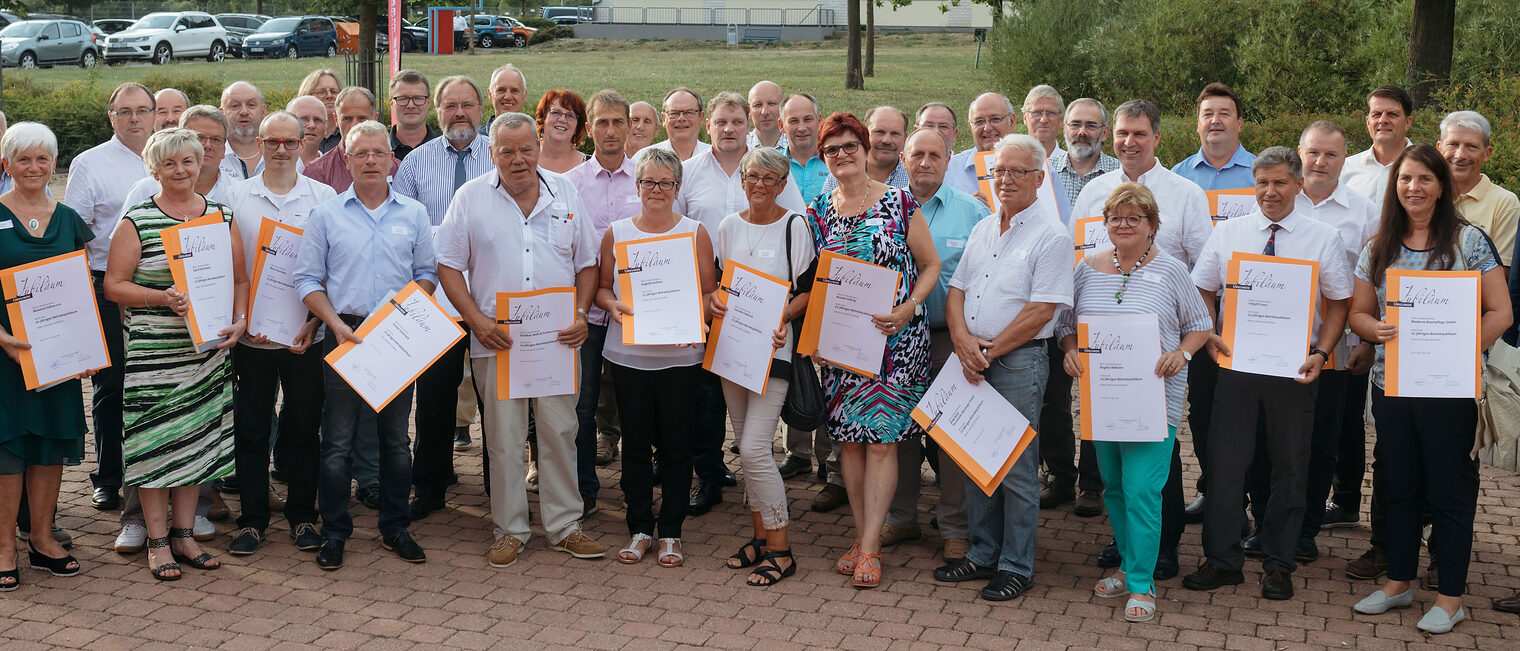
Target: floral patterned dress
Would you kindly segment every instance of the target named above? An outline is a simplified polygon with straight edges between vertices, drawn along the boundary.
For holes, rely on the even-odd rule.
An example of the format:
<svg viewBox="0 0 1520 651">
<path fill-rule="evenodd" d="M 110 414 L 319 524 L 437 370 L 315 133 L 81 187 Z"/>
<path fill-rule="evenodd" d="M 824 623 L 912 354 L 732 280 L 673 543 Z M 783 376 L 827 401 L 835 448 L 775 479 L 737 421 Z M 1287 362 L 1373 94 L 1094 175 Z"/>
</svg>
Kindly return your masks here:
<svg viewBox="0 0 1520 651">
<path fill-rule="evenodd" d="M 828 434 L 832 440 L 859 443 L 891 443 L 916 438 L 918 429 L 911 421 L 911 413 L 926 391 L 929 382 L 930 350 L 927 322 L 922 316 L 914 316 L 903 330 L 888 336 L 882 370 L 875 379 L 825 365 L 820 369 L 820 379 L 829 405 Z M 820 248 L 895 270 L 903 274 L 894 303 L 906 302 L 918 278 L 918 268 L 907 242 L 909 222 L 918 205 L 911 194 L 901 188 L 890 188 L 877 203 L 858 216 L 840 216 L 832 205 L 831 192 L 818 195 L 807 210 L 814 239 Z"/>
</svg>

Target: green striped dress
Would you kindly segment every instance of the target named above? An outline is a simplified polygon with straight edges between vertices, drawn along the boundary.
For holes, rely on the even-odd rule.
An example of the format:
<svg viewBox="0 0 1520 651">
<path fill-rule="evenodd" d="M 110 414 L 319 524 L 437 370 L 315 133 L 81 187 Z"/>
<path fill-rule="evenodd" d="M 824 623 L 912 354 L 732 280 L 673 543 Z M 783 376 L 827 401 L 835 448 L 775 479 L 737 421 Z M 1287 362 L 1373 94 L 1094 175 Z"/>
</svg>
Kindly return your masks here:
<svg viewBox="0 0 1520 651">
<path fill-rule="evenodd" d="M 125 483 L 130 486 L 161 488 L 195 485 L 233 474 L 234 460 L 233 400 L 234 386 L 230 350 L 217 349 L 197 354 L 184 318 L 167 307 L 124 308 L 127 333 L 123 402 Z M 167 289 L 174 285 L 159 231 L 183 223 L 165 214 L 152 199 L 132 207 L 124 217 L 135 226 L 142 247 L 141 258 L 131 280 L 148 289 Z M 220 210 L 229 222 L 233 216 L 229 208 L 207 200 L 206 215 Z"/>
</svg>

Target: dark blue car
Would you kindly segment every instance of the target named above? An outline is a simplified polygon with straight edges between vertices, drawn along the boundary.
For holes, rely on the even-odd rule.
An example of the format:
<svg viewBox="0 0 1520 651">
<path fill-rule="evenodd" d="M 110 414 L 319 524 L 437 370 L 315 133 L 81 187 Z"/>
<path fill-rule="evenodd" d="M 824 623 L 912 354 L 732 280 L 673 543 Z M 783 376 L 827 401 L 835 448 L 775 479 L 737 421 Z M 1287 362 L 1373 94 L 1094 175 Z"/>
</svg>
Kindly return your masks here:
<svg viewBox="0 0 1520 651">
<path fill-rule="evenodd" d="M 321 16 L 292 16 L 275 18 L 265 23 L 255 32 L 244 39 L 243 46 L 246 58 L 258 58 L 321 56 L 332 57 L 338 53 L 337 31 L 331 19 Z"/>
</svg>

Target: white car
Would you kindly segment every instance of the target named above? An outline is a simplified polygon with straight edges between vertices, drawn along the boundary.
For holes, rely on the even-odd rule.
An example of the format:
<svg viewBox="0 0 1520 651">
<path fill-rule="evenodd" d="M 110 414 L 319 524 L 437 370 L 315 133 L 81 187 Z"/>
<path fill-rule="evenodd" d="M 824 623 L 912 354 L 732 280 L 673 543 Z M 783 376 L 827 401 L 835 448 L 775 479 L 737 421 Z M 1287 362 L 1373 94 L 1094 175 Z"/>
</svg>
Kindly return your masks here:
<svg viewBox="0 0 1520 651">
<path fill-rule="evenodd" d="M 155 64 L 167 64 L 175 58 L 205 57 L 209 61 L 217 62 L 225 58 L 229 41 L 228 31 L 211 14 L 195 11 L 157 12 L 145 15 L 129 28 L 106 38 L 104 58 L 108 64 L 129 60 L 149 60 Z"/>
</svg>

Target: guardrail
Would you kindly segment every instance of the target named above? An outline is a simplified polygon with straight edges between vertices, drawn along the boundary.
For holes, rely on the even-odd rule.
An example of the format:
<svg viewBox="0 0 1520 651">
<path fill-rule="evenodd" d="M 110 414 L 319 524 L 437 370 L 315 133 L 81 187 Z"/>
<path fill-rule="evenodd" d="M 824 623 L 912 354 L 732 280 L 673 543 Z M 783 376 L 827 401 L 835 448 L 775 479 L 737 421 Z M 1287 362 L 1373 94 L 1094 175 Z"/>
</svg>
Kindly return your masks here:
<svg viewBox="0 0 1520 651">
<path fill-rule="evenodd" d="M 810 8 L 733 8 L 665 7 L 596 7 L 592 22 L 614 24 L 717 25 L 737 24 L 752 25 L 805 26 L 840 26 L 836 11 L 819 5 Z"/>
</svg>

